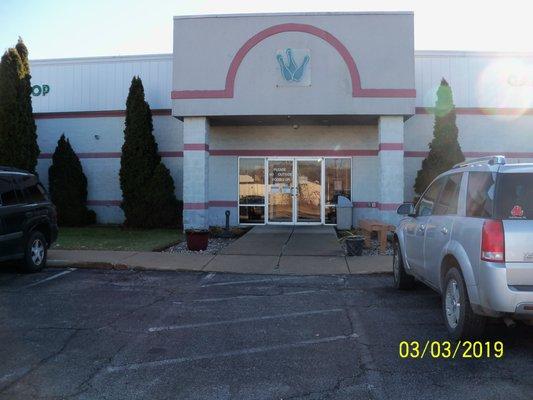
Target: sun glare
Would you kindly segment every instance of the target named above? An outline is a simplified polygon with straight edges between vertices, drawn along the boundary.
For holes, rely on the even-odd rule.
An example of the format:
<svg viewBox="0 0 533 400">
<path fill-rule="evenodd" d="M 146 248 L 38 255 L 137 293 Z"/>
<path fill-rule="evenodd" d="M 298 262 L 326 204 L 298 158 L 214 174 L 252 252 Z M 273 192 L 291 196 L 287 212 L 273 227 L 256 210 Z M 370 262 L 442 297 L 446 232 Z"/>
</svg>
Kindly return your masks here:
<svg viewBox="0 0 533 400">
<path fill-rule="evenodd" d="M 533 105 L 533 65 L 518 59 L 508 58 L 494 61 L 487 65 L 479 76 L 476 87 L 476 103 L 485 107 L 486 114 L 492 114 L 491 108 L 500 108 L 509 110 L 508 114 L 517 118 L 524 114 Z"/>
</svg>

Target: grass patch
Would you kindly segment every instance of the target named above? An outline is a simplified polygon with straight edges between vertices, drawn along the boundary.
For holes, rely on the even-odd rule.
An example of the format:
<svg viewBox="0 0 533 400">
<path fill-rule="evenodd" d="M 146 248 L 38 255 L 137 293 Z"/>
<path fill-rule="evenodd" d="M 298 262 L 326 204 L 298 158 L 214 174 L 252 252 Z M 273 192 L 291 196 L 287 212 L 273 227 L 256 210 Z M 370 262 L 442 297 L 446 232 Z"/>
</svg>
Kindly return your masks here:
<svg viewBox="0 0 533 400">
<path fill-rule="evenodd" d="M 52 247 L 53 249 L 70 250 L 106 250 L 145 251 L 156 251 L 177 243 L 184 240 L 184 236 L 180 229 L 163 229 L 143 230 L 125 229 L 119 226 L 89 226 L 91 227 L 76 228 L 64 227 L 59 229 L 59 234 L 57 242 Z"/>
</svg>

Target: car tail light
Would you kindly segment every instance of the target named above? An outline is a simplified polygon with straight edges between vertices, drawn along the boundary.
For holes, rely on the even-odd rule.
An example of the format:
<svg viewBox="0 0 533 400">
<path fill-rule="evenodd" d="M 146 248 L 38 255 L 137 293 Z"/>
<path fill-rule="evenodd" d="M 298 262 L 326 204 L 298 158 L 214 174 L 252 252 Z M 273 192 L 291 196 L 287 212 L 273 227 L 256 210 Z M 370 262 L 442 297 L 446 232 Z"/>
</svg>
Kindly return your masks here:
<svg viewBox="0 0 533 400">
<path fill-rule="evenodd" d="M 485 261 L 496 262 L 505 262 L 505 242 L 503 224 L 501 220 L 485 220 L 482 231 L 481 259 Z"/>
</svg>

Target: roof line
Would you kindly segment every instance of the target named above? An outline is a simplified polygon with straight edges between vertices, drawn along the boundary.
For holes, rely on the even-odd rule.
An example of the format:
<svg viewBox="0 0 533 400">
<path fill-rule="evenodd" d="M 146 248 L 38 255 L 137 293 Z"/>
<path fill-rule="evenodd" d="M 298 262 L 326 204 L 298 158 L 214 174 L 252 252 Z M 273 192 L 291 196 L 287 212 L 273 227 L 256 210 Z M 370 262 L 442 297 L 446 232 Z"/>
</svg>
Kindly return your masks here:
<svg viewBox="0 0 533 400">
<path fill-rule="evenodd" d="M 133 61 L 141 59 L 171 59 L 173 55 L 172 53 L 162 53 L 160 54 L 148 54 L 126 55 L 104 56 L 75 57 L 60 58 L 38 59 L 30 59 L 30 63 L 48 63 L 81 62 L 118 62 L 127 60 L 131 60 Z"/>
<path fill-rule="evenodd" d="M 365 11 L 355 12 L 357 11 L 349 12 L 295 12 L 261 13 L 241 13 L 219 14 L 204 14 L 178 15 L 173 17 L 173 19 L 186 19 L 209 18 L 221 18 L 244 17 L 260 17 L 283 16 L 326 16 L 330 15 L 334 16 L 339 15 L 414 15 L 414 11 Z"/>
</svg>

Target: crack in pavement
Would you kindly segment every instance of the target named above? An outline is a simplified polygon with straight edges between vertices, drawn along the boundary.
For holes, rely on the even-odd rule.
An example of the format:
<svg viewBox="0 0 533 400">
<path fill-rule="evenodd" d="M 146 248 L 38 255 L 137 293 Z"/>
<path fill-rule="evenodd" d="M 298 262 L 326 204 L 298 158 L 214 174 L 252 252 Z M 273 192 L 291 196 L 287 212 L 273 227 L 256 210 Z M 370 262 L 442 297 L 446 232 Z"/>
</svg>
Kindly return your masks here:
<svg viewBox="0 0 533 400">
<path fill-rule="evenodd" d="M 65 340 L 62 346 L 57 350 L 40 360 L 29 368 L 28 370 L 16 379 L 0 389 L 0 393 L 3 393 L 21 381 L 30 374 L 37 370 L 44 365 L 49 361 L 53 359 L 59 355 L 65 350 L 68 345 L 79 332 L 79 330 L 74 330 Z"/>
</svg>

